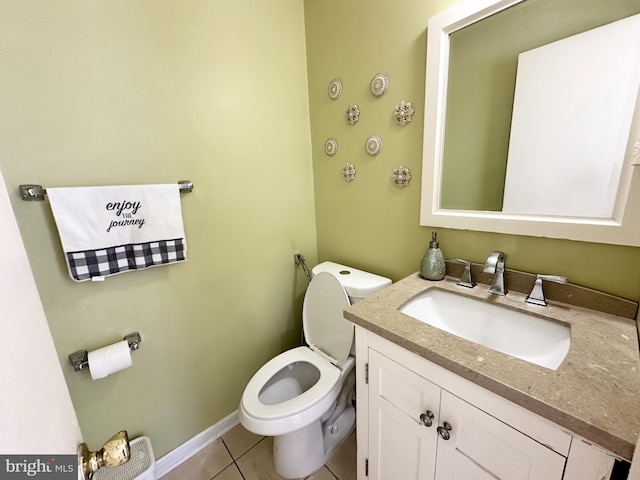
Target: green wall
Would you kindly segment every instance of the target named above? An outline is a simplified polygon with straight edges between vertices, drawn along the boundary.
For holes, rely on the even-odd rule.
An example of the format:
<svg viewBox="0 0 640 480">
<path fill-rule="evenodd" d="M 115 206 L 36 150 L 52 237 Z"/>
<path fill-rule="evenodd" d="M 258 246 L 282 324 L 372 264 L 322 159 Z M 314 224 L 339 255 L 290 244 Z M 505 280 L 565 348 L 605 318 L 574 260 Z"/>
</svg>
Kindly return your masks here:
<svg viewBox="0 0 640 480">
<path fill-rule="evenodd" d="M 397 280 L 417 270 L 431 235 L 431 227 L 419 227 L 419 216 L 426 51 L 426 27 L 429 18 L 453 5 L 457 1 L 374 0 L 325 0 L 321 1 L 305 0 L 305 12 L 318 244 L 319 259 L 333 259 L 382 274 Z M 448 229 L 438 229 L 440 245 L 447 259 L 458 257 L 481 264 L 492 250 L 503 250 L 507 255 L 507 267 L 530 272 L 566 275 L 571 282 L 633 299 L 640 299 L 640 248 Z M 414 121 L 405 127 L 397 127 L 391 120 L 392 109 L 402 100 L 411 101 L 415 109 Z M 401 164 L 411 169 L 413 179 L 409 187 L 399 190 L 390 183 L 392 169 Z M 389 91 L 382 97 L 373 97 L 369 91 L 370 80 L 379 71 L 386 72 L 390 79 Z M 374 133 L 383 138 L 383 149 L 377 157 L 370 157 L 364 150 L 364 140 Z M 359 104 L 362 119 L 354 126 L 346 125 L 343 111 L 352 103 Z M 342 96 L 334 101 L 327 96 L 328 83 L 335 77 L 341 78 L 344 88 Z M 340 169 L 348 161 L 357 168 L 356 179 L 350 183 L 342 181 Z M 328 137 L 335 137 L 339 144 L 338 153 L 332 157 L 324 155 L 323 144 Z"/>
<path fill-rule="evenodd" d="M 149 436 L 158 458 L 237 409 L 242 390 L 255 371 L 273 356 L 299 342 L 301 304 L 307 280 L 293 261 L 294 252 L 304 253 L 311 267 L 315 264 L 316 247 L 303 8 L 299 0 L 174 1 L 164 0 L 0 0 L 0 167 L 5 179 L 86 443 L 94 450 L 120 429 Z M 175 182 L 184 178 L 195 182 L 195 191 L 181 196 L 188 247 L 188 262 L 110 277 L 101 283 L 74 283 L 68 276 L 48 202 L 29 203 L 18 199 L 17 190 L 20 183 L 41 183 L 44 187 Z M 93 383 L 87 371 L 74 373 L 66 357 L 75 350 L 100 348 L 137 329 L 143 337 L 140 349 L 132 355 L 133 367 Z M 26 355 L 32 355 L 28 339 L 22 338 Z"/>
</svg>

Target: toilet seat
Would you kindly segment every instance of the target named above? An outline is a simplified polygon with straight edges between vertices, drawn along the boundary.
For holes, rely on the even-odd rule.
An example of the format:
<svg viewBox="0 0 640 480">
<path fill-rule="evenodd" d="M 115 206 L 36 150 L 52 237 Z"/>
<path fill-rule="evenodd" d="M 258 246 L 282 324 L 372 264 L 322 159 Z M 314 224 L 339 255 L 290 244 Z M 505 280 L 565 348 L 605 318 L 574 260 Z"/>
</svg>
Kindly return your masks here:
<svg viewBox="0 0 640 480">
<path fill-rule="evenodd" d="M 340 369 L 306 346 L 302 346 L 286 351 L 267 362 L 252 378 L 245 389 L 242 399 L 242 407 L 252 417 L 259 420 L 272 420 L 294 415 L 315 405 L 328 395 L 338 382 L 341 373 Z M 301 394 L 281 403 L 269 405 L 261 402 L 259 396 L 262 389 L 271 378 L 281 370 L 294 362 L 308 362 L 319 370 L 319 380 L 310 388 Z"/>
</svg>

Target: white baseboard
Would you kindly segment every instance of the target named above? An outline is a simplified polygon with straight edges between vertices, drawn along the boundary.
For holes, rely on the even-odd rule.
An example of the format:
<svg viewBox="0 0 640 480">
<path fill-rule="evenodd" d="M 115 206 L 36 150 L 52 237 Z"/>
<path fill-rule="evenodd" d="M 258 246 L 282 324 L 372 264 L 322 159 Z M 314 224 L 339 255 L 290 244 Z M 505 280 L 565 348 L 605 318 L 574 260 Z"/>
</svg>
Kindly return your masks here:
<svg viewBox="0 0 640 480">
<path fill-rule="evenodd" d="M 219 437 L 239 424 L 237 409 L 236 410 L 218 422 L 192 438 L 160 458 L 156 461 L 154 471 L 154 478 L 159 479 L 183 463 L 219 438 Z"/>
</svg>

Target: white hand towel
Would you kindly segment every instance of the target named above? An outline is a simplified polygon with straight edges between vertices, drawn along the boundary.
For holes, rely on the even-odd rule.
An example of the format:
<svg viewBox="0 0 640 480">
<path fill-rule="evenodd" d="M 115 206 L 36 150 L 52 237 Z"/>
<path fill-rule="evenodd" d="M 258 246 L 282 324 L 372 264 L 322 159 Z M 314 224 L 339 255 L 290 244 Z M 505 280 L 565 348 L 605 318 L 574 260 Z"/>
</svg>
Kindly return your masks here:
<svg viewBox="0 0 640 480">
<path fill-rule="evenodd" d="M 76 282 L 92 279 L 101 279 L 105 276 L 177 262 L 186 261 L 186 243 L 182 218 L 179 188 L 177 184 L 162 185 L 148 185 L 93 187 L 47 188 L 47 192 L 71 276 Z"/>
</svg>

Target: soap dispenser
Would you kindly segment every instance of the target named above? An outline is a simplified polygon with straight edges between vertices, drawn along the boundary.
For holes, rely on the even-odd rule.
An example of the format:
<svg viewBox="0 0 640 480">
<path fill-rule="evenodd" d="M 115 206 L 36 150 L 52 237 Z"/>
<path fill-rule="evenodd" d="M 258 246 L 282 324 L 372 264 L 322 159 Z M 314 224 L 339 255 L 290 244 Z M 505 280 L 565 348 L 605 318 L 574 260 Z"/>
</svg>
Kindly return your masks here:
<svg viewBox="0 0 640 480">
<path fill-rule="evenodd" d="M 443 280 L 445 276 L 446 270 L 445 258 L 439 247 L 439 244 L 437 240 L 437 232 L 432 232 L 432 239 L 430 243 L 429 248 L 422 259 L 420 273 L 423 278 L 430 280 Z"/>
</svg>

